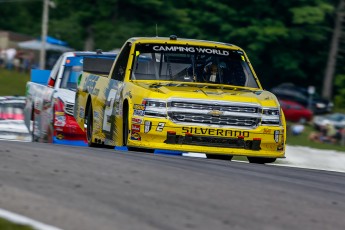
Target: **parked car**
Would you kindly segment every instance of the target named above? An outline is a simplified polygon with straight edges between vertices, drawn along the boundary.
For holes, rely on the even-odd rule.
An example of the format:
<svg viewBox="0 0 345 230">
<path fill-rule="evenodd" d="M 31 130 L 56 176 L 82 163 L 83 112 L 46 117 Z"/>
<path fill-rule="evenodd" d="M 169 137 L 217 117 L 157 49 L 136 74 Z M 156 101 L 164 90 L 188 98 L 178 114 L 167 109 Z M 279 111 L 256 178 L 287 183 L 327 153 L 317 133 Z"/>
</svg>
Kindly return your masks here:
<svg viewBox="0 0 345 230">
<path fill-rule="evenodd" d="M 279 100 L 279 101 L 285 116 L 285 118 L 287 121 L 304 123 L 308 121 L 311 121 L 313 117 L 313 111 L 312 111 L 304 106 L 296 102 L 288 100 L 281 100 L 283 99 Z"/>
<path fill-rule="evenodd" d="M 288 100 L 297 102 L 302 105 L 308 108 L 309 104 L 309 96 L 308 89 L 306 88 L 300 87 L 295 85 L 291 83 L 284 83 L 272 88 L 270 91 L 277 96 L 278 99 Z M 316 93 L 315 92 L 312 96 L 311 101 L 311 110 L 312 110 L 314 114 L 323 114 L 332 112 L 334 106 L 332 102 L 328 100 L 323 98 Z"/>
<path fill-rule="evenodd" d="M 343 113 L 335 113 L 326 115 L 319 116 L 315 116 L 313 120 L 313 124 L 316 129 L 320 130 L 321 127 L 328 123 L 332 124 L 336 128 L 338 129 L 345 128 L 345 114 Z"/>
<path fill-rule="evenodd" d="M 23 111 L 25 104 L 25 97 L 7 96 L 2 96 L 0 99 L 0 140 L 22 141 L 31 142 L 31 136 L 29 131 L 24 122 L 24 115 Z"/>
</svg>

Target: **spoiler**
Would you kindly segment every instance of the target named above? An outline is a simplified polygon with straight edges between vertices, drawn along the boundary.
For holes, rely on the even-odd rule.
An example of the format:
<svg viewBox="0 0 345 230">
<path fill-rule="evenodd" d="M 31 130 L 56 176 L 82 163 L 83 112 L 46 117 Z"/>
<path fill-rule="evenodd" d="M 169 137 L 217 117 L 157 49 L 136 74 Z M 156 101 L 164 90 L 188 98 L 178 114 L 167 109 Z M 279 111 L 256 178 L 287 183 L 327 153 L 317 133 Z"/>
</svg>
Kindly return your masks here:
<svg viewBox="0 0 345 230">
<path fill-rule="evenodd" d="M 115 56 L 114 58 L 106 57 L 84 57 L 83 64 L 83 71 L 95 74 L 102 74 L 107 75 L 109 74 L 115 59 Z"/>
</svg>

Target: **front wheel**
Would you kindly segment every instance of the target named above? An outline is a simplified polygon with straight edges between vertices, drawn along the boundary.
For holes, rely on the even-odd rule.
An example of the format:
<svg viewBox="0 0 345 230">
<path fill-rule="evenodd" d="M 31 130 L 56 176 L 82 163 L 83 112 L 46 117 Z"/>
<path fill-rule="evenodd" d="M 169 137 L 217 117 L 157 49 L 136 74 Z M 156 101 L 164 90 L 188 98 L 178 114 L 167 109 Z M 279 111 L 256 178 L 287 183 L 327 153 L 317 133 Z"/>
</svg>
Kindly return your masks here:
<svg viewBox="0 0 345 230">
<path fill-rule="evenodd" d="M 250 163 L 263 164 L 268 163 L 272 163 L 276 161 L 276 158 L 269 158 L 253 157 L 247 157 L 247 158 Z"/>
<path fill-rule="evenodd" d="M 211 154 L 206 154 L 206 157 L 209 159 L 213 159 L 226 160 L 231 161 L 233 157 L 232 155 L 227 155 Z"/>
<path fill-rule="evenodd" d="M 128 108 L 124 109 L 123 114 L 123 146 L 127 146 L 128 140 L 129 129 L 128 114 L 128 109 L 126 109 Z"/>
</svg>

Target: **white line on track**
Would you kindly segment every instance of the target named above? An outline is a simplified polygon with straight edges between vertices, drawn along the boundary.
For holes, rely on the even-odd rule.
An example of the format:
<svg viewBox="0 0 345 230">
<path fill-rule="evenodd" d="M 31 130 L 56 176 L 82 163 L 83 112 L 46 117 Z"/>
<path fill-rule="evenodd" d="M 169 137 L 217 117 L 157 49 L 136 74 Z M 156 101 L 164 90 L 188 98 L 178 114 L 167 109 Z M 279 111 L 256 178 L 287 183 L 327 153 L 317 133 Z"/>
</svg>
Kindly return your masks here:
<svg viewBox="0 0 345 230">
<path fill-rule="evenodd" d="M 0 208 L 0 217 L 12 222 L 19 224 L 27 225 L 37 230 L 62 230 L 62 229 L 52 226 L 42 223 L 24 216 L 8 211 Z"/>
</svg>

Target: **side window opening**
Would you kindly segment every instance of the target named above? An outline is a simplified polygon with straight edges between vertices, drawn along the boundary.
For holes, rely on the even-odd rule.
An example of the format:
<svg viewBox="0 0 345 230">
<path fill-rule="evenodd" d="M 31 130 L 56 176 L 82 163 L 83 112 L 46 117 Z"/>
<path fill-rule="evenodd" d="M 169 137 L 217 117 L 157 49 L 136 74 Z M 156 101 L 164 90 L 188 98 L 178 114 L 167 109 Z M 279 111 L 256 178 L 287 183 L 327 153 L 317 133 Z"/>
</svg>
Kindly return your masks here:
<svg viewBox="0 0 345 230">
<path fill-rule="evenodd" d="M 123 49 L 118 57 L 113 70 L 112 74 L 111 79 L 122 81 L 123 81 L 124 77 L 125 77 L 125 73 L 128 62 L 129 55 L 130 53 L 131 43 L 128 42 L 123 48 Z"/>
</svg>

